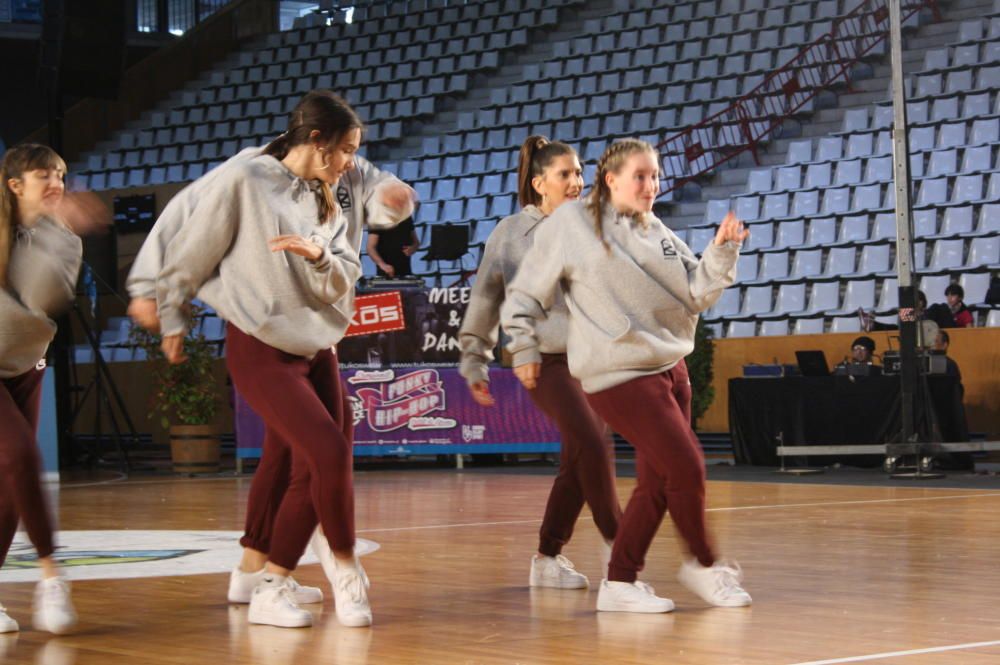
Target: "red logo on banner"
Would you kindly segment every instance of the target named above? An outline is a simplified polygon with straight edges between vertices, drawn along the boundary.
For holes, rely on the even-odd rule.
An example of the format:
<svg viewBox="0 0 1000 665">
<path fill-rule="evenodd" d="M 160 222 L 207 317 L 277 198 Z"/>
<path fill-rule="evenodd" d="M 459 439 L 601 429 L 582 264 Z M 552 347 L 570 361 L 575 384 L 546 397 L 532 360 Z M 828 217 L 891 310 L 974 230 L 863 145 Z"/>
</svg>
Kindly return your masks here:
<svg viewBox="0 0 1000 665">
<path fill-rule="evenodd" d="M 405 328 L 404 315 L 400 292 L 396 291 L 371 295 L 358 296 L 355 300 L 355 314 L 344 337 L 360 336 L 383 332 L 399 331 Z"/>
<path fill-rule="evenodd" d="M 366 413 L 368 426 L 375 432 L 389 432 L 411 424 L 414 419 L 421 418 L 432 412 L 446 410 L 445 392 L 437 370 L 429 369 L 415 371 L 385 383 L 376 388 L 359 388 L 356 392 Z"/>
</svg>

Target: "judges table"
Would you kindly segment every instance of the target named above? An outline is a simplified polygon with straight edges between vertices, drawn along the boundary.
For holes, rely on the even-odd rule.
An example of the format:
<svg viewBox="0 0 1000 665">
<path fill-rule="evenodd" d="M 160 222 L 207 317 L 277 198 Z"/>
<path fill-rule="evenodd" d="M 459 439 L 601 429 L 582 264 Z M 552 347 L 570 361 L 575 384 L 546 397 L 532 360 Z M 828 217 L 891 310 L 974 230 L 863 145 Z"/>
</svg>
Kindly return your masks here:
<svg viewBox="0 0 1000 665">
<path fill-rule="evenodd" d="M 880 444 L 892 441 L 901 429 L 900 378 L 895 376 L 850 377 L 846 376 L 814 377 L 738 378 L 729 381 L 729 417 L 736 463 L 770 466 L 779 465 L 776 449 L 779 433 L 784 445 Z M 952 442 L 968 440 L 960 383 L 952 375 L 927 376 L 929 399 L 942 440 Z M 918 431 L 926 435 L 932 430 L 924 400 L 917 399 L 915 410 Z M 882 459 L 875 456 L 852 456 L 848 458 L 822 458 L 827 461 L 838 461 L 855 464 L 877 465 Z"/>
</svg>

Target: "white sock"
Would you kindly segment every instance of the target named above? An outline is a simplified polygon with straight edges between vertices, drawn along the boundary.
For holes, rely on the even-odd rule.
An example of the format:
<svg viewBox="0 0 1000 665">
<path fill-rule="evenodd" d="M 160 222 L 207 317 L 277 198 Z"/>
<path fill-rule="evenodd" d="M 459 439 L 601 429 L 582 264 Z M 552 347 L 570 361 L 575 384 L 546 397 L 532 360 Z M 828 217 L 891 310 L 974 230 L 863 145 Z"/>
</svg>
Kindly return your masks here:
<svg viewBox="0 0 1000 665">
<path fill-rule="evenodd" d="M 359 566 L 357 556 L 352 556 L 351 560 L 343 560 L 335 556 L 332 556 L 336 570 L 358 570 Z"/>
<path fill-rule="evenodd" d="M 260 585 L 267 587 L 279 587 L 285 584 L 287 576 L 270 573 L 265 573 L 261 580 Z"/>
</svg>

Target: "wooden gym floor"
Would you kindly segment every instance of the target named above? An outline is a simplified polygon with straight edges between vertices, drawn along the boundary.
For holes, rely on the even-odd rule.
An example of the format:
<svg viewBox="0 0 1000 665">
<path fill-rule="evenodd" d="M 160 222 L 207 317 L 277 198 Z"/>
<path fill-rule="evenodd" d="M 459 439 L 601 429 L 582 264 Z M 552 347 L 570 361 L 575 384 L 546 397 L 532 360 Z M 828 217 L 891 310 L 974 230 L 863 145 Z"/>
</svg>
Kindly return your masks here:
<svg viewBox="0 0 1000 665">
<path fill-rule="evenodd" d="M 723 553 L 741 561 L 755 604 L 749 609 L 708 608 L 678 585 L 673 577 L 680 561 L 676 537 L 667 523 L 654 544 L 643 579 L 677 602 L 677 611 L 667 615 L 598 614 L 594 611 L 596 591 L 529 590 L 528 568 L 551 476 L 496 471 L 413 470 L 358 472 L 356 478 L 358 536 L 378 543 L 381 549 L 363 559 L 370 576 L 375 625 L 370 629 L 347 629 L 336 623 L 330 599 L 314 609 L 316 626 L 297 630 L 247 625 L 245 607 L 226 604 L 227 573 L 77 581 L 73 591 L 82 622 L 77 634 L 57 638 L 30 629 L 31 582 L 0 582 L 0 600 L 23 627 L 19 635 L 0 636 L 0 662 L 65 665 L 258 663 L 262 665 L 450 663 L 757 664 L 777 665 L 868 662 L 899 665 L 992 664 L 1000 663 L 1000 485 L 987 489 L 949 489 L 925 485 L 859 486 L 711 481 L 709 487 L 710 522 Z M 62 530 L 240 530 L 249 479 L 243 478 L 142 480 L 64 485 L 57 496 Z M 595 585 L 600 580 L 597 532 L 585 511 L 566 553 Z M 327 587 L 319 565 L 306 565 L 295 574 L 300 582 Z M 626 501 L 634 481 L 619 479 L 620 498 Z M 236 563 L 239 550 L 234 542 L 228 562 Z"/>
</svg>

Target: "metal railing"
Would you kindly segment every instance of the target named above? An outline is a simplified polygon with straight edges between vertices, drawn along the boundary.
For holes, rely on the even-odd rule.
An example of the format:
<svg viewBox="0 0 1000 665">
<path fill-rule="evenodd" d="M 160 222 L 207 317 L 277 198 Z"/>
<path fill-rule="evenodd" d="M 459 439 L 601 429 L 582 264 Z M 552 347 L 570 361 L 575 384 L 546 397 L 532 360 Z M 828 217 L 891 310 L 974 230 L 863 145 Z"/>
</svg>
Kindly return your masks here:
<svg viewBox="0 0 1000 665">
<path fill-rule="evenodd" d="M 850 86 L 850 69 L 887 39 L 889 34 L 889 17 L 888 0 L 864 0 L 852 11 L 833 20 L 831 30 L 805 46 L 789 61 L 774 71 L 752 90 L 744 94 L 728 107 L 662 141 L 657 145 L 667 181 L 661 195 L 675 190 L 746 152 L 750 152 L 758 164 L 760 147 L 790 118 L 804 109 L 819 93 L 841 84 Z M 941 17 L 936 0 L 911 1 L 903 4 L 903 22 L 928 7 L 939 22 Z"/>
</svg>

